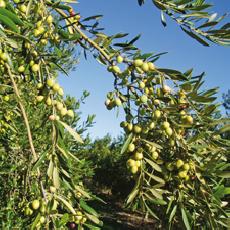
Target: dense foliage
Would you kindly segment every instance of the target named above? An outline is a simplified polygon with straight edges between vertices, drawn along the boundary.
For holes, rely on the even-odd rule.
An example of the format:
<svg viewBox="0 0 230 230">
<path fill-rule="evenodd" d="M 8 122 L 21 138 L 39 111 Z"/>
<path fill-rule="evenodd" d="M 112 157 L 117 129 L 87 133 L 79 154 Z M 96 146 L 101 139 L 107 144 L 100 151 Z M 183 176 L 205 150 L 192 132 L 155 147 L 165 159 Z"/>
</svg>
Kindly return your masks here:
<svg viewBox="0 0 230 230">
<path fill-rule="evenodd" d="M 128 34 L 105 35 L 99 27 L 98 19 L 102 16 L 94 16 L 82 19 L 79 12 L 75 13 L 69 1 L 0 0 L 0 113 L 1 195 L 1 228 L 27 228 L 36 229 L 43 228 L 98 229 L 102 224 L 96 211 L 87 204 L 88 199 L 98 199 L 83 188 L 87 177 L 92 178 L 94 166 L 89 162 L 100 163 L 91 155 L 104 147 L 97 142 L 90 149 L 88 138 L 83 139 L 82 134 L 92 124 L 94 116 L 89 116 L 86 122 L 82 124 L 77 110 L 81 101 L 89 95 L 86 91 L 78 102 L 74 98 L 64 97 L 64 90 L 58 83 L 58 73 L 66 74 L 73 69 L 77 61 L 75 54 L 78 48 L 84 50 L 85 57 L 89 51 L 100 63 L 104 65 L 114 78 L 114 91 L 108 93 L 105 104 L 109 110 L 121 107 L 127 116 L 121 124 L 126 134 L 125 145 L 109 150 L 110 153 L 121 149 L 122 158 L 118 153 L 120 163 L 127 164 L 128 171 L 124 171 L 125 176 L 131 176 L 135 185 L 127 200 L 127 205 L 155 218 L 156 222 L 155 228 L 200 229 L 220 229 L 228 226 L 226 220 L 229 214 L 226 204 L 225 195 L 230 193 L 225 179 L 229 177 L 227 157 L 229 150 L 229 141 L 221 135 L 229 130 L 228 119 L 216 119 L 215 115 L 219 105 L 215 102 L 217 89 L 202 90 L 204 74 L 194 77 L 192 69 L 185 72 L 159 67 L 155 63 L 162 54 L 149 53 L 145 54 L 134 45 L 139 36 L 125 42 L 116 42 Z M 222 18 L 215 20 L 215 16 L 204 11 L 211 6 L 202 1 L 187 0 L 175 1 L 152 1 L 162 12 L 162 20 L 165 25 L 164 12 L 172 17 L 185 32 L 206 46 L 209 40 L 222 45 L 229 45 L 229 23 L 217 28 Z M 108 166 L 107 162 L 111 159 L 105 153 L 104 164 L 96 168 L 95 177 Z M 79 153 L 88 151 L 92 154 L 84 158 Z"/>
</svg>

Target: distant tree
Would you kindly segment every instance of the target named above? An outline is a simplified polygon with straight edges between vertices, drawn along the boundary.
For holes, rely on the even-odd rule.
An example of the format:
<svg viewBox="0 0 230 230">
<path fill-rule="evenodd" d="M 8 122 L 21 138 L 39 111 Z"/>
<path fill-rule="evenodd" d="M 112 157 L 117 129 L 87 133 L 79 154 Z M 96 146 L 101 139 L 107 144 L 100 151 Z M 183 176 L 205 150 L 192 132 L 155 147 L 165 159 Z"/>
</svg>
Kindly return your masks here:
<svg viewBox="0 0 230 230">
<path fill-rule="evenodd" d="M 229 118 L 230 116 L 230 90 L 228 90 L 228 92 L 223 94 L 223 98 L 224 102 L 223 100 L 223 105 L 225 109 L 226 114 Z"/>
</svg>

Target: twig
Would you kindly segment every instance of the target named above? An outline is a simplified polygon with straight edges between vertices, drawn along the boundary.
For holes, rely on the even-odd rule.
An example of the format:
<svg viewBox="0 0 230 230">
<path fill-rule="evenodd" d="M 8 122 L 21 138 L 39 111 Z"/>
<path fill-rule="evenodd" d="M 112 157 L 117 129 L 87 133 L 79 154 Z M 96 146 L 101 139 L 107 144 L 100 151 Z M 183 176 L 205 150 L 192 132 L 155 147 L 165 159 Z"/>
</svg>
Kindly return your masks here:
<svg viewBox="0 0 230 230">
<path fill-rule="evenodd" d="M 112 64 L 110 57 L 109 57 L 103 49 L 99 47 L 97 43 L 96 43 L 92 40 L 85 34 L 81 31 L 81 30 L 77 25 L 73 25 L 75 30 L 80 34 L 83 39 L 93 47 L 99 51 L 100 54 L 101 52 L 101 54 L 108 62 L 108 63 Z M 59 9 L 55 9 L 59 14 L 65 17 L 67 16 L 63 11 Z M 68 18 L 67 20 L 69 21 Z"/>
</svg>

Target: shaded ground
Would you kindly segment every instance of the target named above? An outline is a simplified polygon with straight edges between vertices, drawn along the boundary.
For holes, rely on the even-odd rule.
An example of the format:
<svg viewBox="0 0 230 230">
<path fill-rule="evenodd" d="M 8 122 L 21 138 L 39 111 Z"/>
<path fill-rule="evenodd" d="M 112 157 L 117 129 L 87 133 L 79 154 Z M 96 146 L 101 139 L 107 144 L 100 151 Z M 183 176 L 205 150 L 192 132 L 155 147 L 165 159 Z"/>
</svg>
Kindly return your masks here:
<svg viewBox="0 0 230 230">
<path fill-rule="evenodd" d="M 148 230 L 152 230 L 157 229 L 154 225 L 154 221 L 150 219 L 145 219 L 144 216 L 139 213 L 135 212 L 131 212 L 122 207 L 122 202 L 118 202 L 112 195 L 101 193 L 97 196 L 101 198 L 108 204 L 104 204 L 98 201 L 94 201 L 90 203 L 97 211 L 101 213 L 101 218 L 104 224 L 103 228 L 101 229 L 106 230 Z"/>
</svg>

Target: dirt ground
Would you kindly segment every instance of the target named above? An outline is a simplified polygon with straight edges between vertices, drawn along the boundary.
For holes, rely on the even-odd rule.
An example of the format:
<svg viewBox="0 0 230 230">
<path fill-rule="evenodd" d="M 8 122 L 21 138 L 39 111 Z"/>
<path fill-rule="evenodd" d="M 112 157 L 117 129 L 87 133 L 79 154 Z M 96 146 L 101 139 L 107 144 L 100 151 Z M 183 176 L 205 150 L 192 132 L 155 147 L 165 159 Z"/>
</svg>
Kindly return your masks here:
<svg viewBox="0 0 230 230">
<path fill-rule="evenodd" d="M 122 202 L 115 202 L 115 199 L 110 195 L 101 193 L 97 195 L 106 202 L 106 204 L 99 202 L 95 201 L 91 204 L 101 215 L 101 219 L 104 223 L 102 229 L 105 230 L 151 230 L 158 229 L 155 225 L 154 221 L 151 219 L 147 219 L 140 213 L 128 211 L 128 210 L 124 208 Z"/>
</svg>

